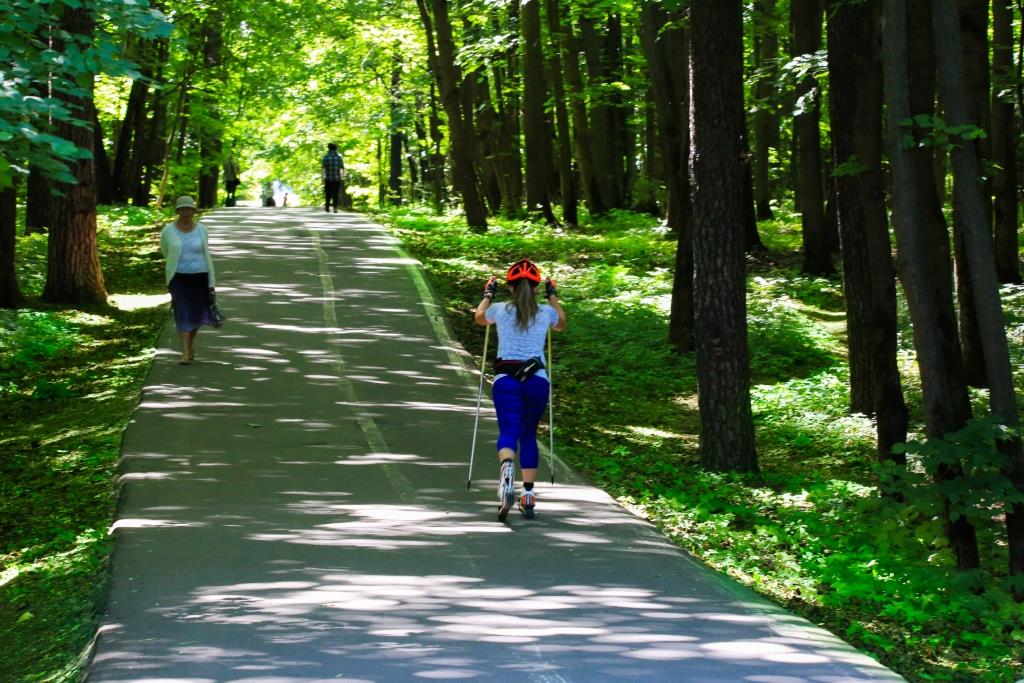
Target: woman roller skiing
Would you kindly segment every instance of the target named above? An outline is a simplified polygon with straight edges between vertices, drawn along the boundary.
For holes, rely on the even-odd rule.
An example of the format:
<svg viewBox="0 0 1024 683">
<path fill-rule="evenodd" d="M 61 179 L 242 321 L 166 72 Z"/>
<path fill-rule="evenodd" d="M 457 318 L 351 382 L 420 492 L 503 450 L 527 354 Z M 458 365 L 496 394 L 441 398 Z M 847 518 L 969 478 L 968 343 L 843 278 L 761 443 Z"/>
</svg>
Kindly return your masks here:
<svg viewBox="0 0 1024 683">
<path fill-rule="evenodd" d="M 523 487 L 519 500 L 519 509 L 526 518 L 534 517 L 536 502 L 534 487 L 539 457 L 536 429 L 549 399 L 549 382 L 545 368 L 544 343 L 550 328 L 559 331 L 566 329 L 566 316 L 558 300 L 555 282 L 550 277 L 544 280 L 547 305 L 537 305 L 536 290 L 542 279 L 538 267 L 525 258 L 511 265 L 505 278 L 511 301 L 492 306 L 498 288 L 497 277 L 492 276 L 485 285 L 483 298 L 476 309 L 475 322 L 482 326 L 494 324 L 497 330 L 498 342 L 493 398 L 499 425 L 497 448 L 499 463 L 499 520 L 504 521 L 515 500 L 515 458 L 518 446 Z"/>
</svg>

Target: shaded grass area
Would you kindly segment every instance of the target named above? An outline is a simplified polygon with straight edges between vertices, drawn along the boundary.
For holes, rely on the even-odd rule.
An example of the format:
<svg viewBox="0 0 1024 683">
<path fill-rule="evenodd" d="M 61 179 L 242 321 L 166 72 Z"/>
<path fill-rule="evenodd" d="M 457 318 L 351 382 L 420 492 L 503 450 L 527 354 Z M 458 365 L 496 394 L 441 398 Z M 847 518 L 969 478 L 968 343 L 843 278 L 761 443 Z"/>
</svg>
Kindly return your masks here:
<svg viewBox="0 0 1024 683">
<path fill-rule="evenodd" d="M 46 235 L 18 237 L 17 258 L 19 282 L 30 303 L 20 311 L 0 311 L 0 632 L 5 657 L 0 658 L 0 681 L 74 681 L 97 624 L 99 606 L 105 590 L 106 563 L 111 548 L 107 533 L 114 512 L 118 460 L 123 429 L 133 409 L 152 358 L 155 337 L 166 316 L 166 307 L 158 304 L 164 291 L 156 213 L 143 209 L 125 207 L 101 211 L 98 228 L 101 261 L 113 305 L 83 309 L 62 309 L 38 301 L 45 279 Z"/>
<path fill-rule="evenodd" d="M 799 226 L 786 218 L 760 227 L 768 252 L 750 258 L 748 298 L 753 404 L 762 477 L 708 474 L 699 468 L 697 397 L 693 355 L 674 355 L 666 342 L 675 243 L 652 218 L 616 213 L 573 233 L 522 222 L 497 222 L 482 236 L 463 229 L 460 218 L 407 209 L 382 215 L 412 254 L 424 263 L 460 341 L 479 359 L 484 333 L 470 319 L 485 279 L 524 255 L 539 262 L 545 274 L 556 277 L 569 317 L 569 330 L 555 338 L 554 357 L 557 451 L 562 457 L 639 514 L 647 517 L 690 553 L 864 649 L 912 681 L 1009 683 L 1024 677 L 1024 609 L 1010 600 L 1005 572 L 1005 536 L 997 510 L 976 516 L 985 569 L 966 574 L 955 571 L 934 514 L 935 492 L 924 476 L 909 482 L 906 504 L 880 498 L 872 421 L 848 412 L 848 370 L 845 358 L 845 315 L 840 282 L 798 275 Z M 1018 368 L 1024 343 L 1024 295 L 1008 289 L 1003 293 Z M 913 416 L 920 394 L 909 329 L 901 335 L 901 360 Z"/>
</svg>

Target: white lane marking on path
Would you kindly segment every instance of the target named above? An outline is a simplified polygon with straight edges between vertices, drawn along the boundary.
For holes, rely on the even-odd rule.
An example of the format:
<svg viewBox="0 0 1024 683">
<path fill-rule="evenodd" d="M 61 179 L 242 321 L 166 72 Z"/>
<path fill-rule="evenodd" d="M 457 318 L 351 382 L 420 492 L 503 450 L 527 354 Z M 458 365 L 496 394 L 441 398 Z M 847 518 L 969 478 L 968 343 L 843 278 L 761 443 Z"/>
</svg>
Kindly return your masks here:
<svg viewBox="0 0 1024 683">
<path fill-rule="evenodd" d="M 456 367 L 458 372 L 464 379 L 473 380 L 475 375 L 466 366 L 467 351 L 462 354 L 456 352 L 457 345 L 449 331 L 445 321 L 445 313 L 443 308 L 438 302 L 430 286 L 424 278 L 420 262 L 412 257 L 399 245 L 395 245 L 395 249 L 405 263 L 406 269 L 420 295 L 421 302 L 433 329 L 436 337 L 444 349 L 452 365 Z"/>
<path fill-rule="evenodd" d="M 330 273 L 327 254 L 322 247 L 320 237 L 316 231 L 310 230 L 318 258 L 320 282 L 324 294 L 323 307 L 324 321 L 328 329 L 338 330 L 338 326 L 335 305 L 335 291 L 332 277 Z M 342 394 L 346 402 L 353 406 L 358 406 L 359 402 L 354 385 L 349 379 L 344 358 L 337 344 L 329 344 L 329 349 L 335 374 L 339 380 Z M 357 422 L 367 441 L 371 451 L 379 453 L 389 453 L 389 448 L 380 429 L 372 417 L 356 409 Z M 388 463 L 382 463 L 385 475 L 405 502 L 415 502 L 418 498 L 414 487 L 395 465 Z"/>
</svg>

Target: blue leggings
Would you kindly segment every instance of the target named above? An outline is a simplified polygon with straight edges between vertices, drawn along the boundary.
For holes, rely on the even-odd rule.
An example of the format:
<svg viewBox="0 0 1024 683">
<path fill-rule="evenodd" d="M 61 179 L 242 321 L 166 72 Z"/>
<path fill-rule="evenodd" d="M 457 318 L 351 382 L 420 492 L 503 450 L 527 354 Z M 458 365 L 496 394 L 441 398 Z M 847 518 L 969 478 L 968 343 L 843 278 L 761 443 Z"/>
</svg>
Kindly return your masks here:
<svg viewBox="0 0 1024 683">
<path fill-rule="evenodd" d="M 500 377 L 493 385 L 493 397 L 499 425 L 498 450 L 505 448 L 515 451 L 518 447 L 521 469 L 533 469 L 538 467 L 539 453 L 536 434 L 537 426 L 547 404 L 549 393 L 549 384 L 545 378 L 534 375 L 524 382 L 520 382 L 514 378 L 507 376 Z"/>
</svg>

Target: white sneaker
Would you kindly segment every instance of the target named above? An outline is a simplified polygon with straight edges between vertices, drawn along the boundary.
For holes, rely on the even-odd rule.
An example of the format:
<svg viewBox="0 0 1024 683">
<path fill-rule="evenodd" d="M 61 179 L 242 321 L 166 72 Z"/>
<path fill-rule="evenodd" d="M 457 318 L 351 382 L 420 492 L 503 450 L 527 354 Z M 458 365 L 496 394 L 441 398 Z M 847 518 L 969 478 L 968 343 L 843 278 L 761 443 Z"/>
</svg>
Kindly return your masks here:
<svg viewBox="0 0 1024 683">
<path fill-rule="evenodd" d="M 498 517 L 499 521 L 503 521 L 507 518 L 508 513 L 515 501 L 515 466 L 513 460 L 506 460 L 501 465 L 498 488 L 498 494 L 500 505 L 498 513 Z"/>
<path fill-rule="evenodd" d="M 519 499 L 519 508 L 523 516 L 527 519 L 533 519 L 535 514 L 536 496 L 533 490 L 528 491 L 524 490 Z"/>
</svg>

